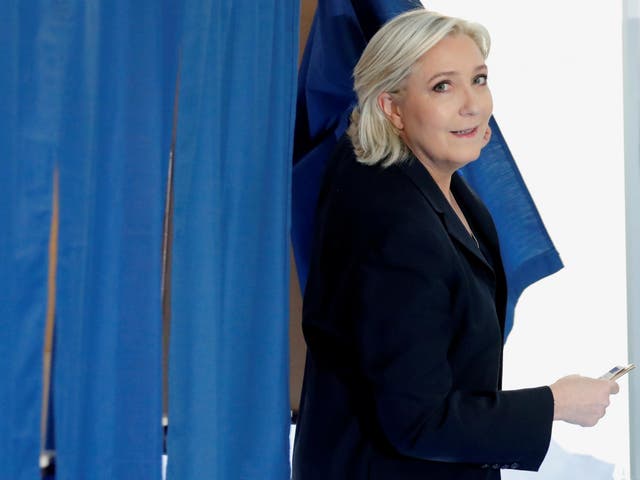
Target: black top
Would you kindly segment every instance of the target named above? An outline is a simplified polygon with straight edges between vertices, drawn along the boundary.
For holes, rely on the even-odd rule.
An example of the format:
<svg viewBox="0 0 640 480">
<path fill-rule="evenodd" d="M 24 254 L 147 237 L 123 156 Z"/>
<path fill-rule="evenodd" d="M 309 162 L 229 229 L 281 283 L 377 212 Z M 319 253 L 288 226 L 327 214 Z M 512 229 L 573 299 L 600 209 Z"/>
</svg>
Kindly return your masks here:
<svg viewBox="0 0 640 480">
<path fill-rule="evenodd" d="M 554 400 L 548 387 L 501 392 L 502 346 L 506 297 L 506 286 L 495 227 L 484 205 L 457 174 L 452 178 L 452 191 L 482 248 L 476 245 L 425 168 L 416 159 L 386 168 L 358 164 L 346 136 L 339 144 L 329 165 L 320 195 L 311 268 L 304 295 L 303 329 L 308 349 L 293 460 L 294 480 L 425 479 L 497 479 L 501 468 L 537 469 L 545 456 L 550 439 Z"/>
</svg>

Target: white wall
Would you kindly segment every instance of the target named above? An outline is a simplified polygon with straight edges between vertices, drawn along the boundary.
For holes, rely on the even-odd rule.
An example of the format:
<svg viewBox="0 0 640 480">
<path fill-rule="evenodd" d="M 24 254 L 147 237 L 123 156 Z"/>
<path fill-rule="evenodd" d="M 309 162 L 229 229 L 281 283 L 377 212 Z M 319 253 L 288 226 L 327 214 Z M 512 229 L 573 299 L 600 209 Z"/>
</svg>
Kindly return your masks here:
<svg viewBox="0 0 640 480">
<path fill-rule="evenodd" d="M 613 1 L 578 0 L 522 2 L 462 0 L 424 0 L 426 8 L 480 22 L 491 32 L 493 45 L 489 59 L 489 81 L 494 97 L 494 113 L 565 265 L 563 270 L 525 290 L 516 312 L 515 327 L 507 344 L 505 358 L 505 389 L 552 383 L 556 378 L 573 372 L 597 377 L 613 366 L 627 362 L 625 267 L 621 4 Z M 621 380 L 621 391 L 598 426 L 588 429 L 555 422 L 553 435 L 555 440 L 564 450 L 588 454 L 616 465 L 616 478 L 629 478 L 627 380 Z"/>
</svg>

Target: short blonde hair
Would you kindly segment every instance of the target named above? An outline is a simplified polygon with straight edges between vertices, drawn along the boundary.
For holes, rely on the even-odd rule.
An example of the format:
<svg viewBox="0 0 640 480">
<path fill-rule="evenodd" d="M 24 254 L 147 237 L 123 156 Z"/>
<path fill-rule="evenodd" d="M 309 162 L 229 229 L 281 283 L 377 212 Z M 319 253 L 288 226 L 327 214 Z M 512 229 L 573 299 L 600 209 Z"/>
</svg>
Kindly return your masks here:
<svg viewBox="0 0 640 480">
<path fill-rule="evenodd" d="M 380 163 L 385 167 L 402 161 L 410 157 L 410 151 L 398 135 L 398 132 L 387 118 L 378 104 L 378 96 L 384 92 L 395 93 L 400 90 L 401 85 L 410 73 L 413 66 L 423 55 L 447 35 L 462 34 L 469 36 L 478 46 L 484 58 L 488 56 L 490 45 L 490 37 L 487 30 L 481 25 L 457 18 L 446 16 L 420 8 L 399 15 L 388 22 L 372 37 L 354 69 L 354 89 L 358 99 L 358 103 L 351 115 L 351 123 L 348 130 L 358 160 L 362 163 L 372 165 Z"/>
</svg>

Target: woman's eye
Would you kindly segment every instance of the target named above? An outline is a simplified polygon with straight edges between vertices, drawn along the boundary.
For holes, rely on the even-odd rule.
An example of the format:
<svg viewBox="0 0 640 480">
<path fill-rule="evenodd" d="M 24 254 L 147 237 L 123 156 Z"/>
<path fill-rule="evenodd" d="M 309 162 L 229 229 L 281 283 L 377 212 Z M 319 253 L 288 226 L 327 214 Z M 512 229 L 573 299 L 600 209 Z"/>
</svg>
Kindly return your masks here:
<svg viewBox="0 0 640 480">
<path fill-rule="evenodd" d="M 474 83 L 477 85 L 486 85 L 487 83 L 487 76 L 486 74 L 482 74 L 480 75 L 479 75 L 474 78 Z"/>
<path fill-rule="evenodd" d="M 450 88 L 450 84 L 446 82 L 440 82 L 433 87 L 433 90 L 437 92 L 445 92 L 449 90 Z"/>
</svg>

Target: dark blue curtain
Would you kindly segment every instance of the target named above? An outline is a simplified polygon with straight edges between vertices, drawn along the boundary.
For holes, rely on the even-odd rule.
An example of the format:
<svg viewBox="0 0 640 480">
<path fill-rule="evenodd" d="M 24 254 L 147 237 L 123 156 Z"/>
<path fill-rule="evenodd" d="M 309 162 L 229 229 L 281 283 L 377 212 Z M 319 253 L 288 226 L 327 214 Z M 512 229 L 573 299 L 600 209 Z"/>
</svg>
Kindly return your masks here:
<svg viewBox="0 0 640 480">
<path fill-rule="evenodd" d="M 303 291 L 308 272 L 315 208 L 325 163 L 337 141 L 347 128 L 351 109 L 356 101 L 352 83 L 352 70 L 368 41 L 385 21 L 402 12 L 412 8 L 421 8 L 420 2 L 413 0 L 319 0 L 311 32 L 308 39 L 299 75 L 292 193 L 292 237 L 299 280 Z M 528 285 L 562 268 L 562 263 L 547 232 L 496 122 L 492 119 L 492 139 L 477 161 L 464 168 L 462 172 L 487 205 L 493 216 L 499 234 L 509 291 L 505 337 L 512 328 L 515 305 L 521 293 Z"/>
<path fill-rule="evenodd" d="M 172 38 L 167 15 L 171 13 L 171 5 L 155 0 L 113 0 L 108 2 L 52 1 L 50 27 L 41 34 L 49 38 L 50 55 L 55 62 L 50 71 L 41 73 L 60 81 L 59 96 L 46 95 L 41 101 L 60 102 L 57 123 L 60 134 L 56 156 L 60 173 L 60 222 L 54 384 L 55 443 L 57 450 L 57 480 L 99 479 L 160 479 L 162 445 L 161 414 L 161 357 L 160 266 L 164 190 L 176 65 L 176 51 L 165 43 L 164 34 Z"/>
<path fill-rule="evenodd" d="M 539 280 L 560 270 L 563 265 L 540 216 L 495 119 L 492 117 L 490 121 L 492 136 L 490 143 L 484 148 L 479 159 L 461 169 L 461 173 L 483 200 L 492 214 L 500 239 L 501 252 L 508 285 L 507 312 L 505 327 L 505 339 L 513 328 L 516 303 L 526 287 Z"/>
<path fill-rule="evenodd" d="M 43 13 L 16 0 L 9 0 L 3 3 L 0 15 L 3 26 L 0 30 L 0 134 L 0 411 L 0 479 L 23 480 L 39 478 L 38 458 L 40 446 L 40 413 L 42 393 L 42 359 L 47 292 L 47 250 L 51 220 L 52 190 L 52 168 L 54 155 L 55 129 L 41 128 L 55 112 L 40 102 L 48 81 L 55 80 L 39 77 L 39 71 L 47 60 L 43 50 L 47 39 L 39 35 L 44 19 Z"/>
<path fill-rule="evenodd" d="M 178 136 L 175 169 L 175 196 L 169 405 L 168 476 L 169 480 L 210 479 L 289 479 L 288 450 L 289 422 L 288 374 L 288 340 L 290 164 L 295 103 L 299 2 L 276 0 L 187 0 L 183 30 Z"/>
</svg>

